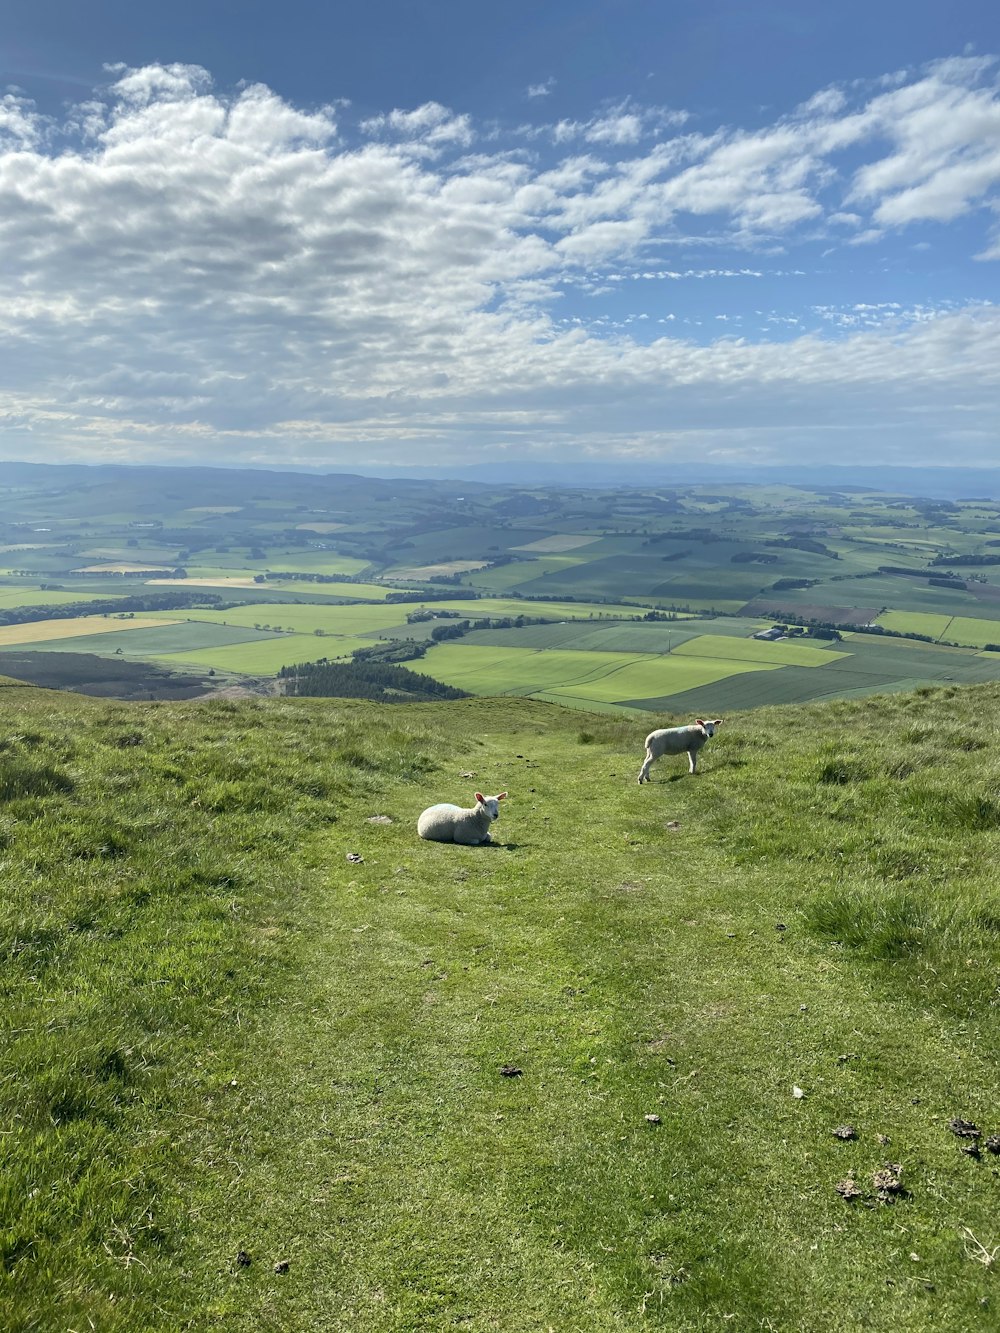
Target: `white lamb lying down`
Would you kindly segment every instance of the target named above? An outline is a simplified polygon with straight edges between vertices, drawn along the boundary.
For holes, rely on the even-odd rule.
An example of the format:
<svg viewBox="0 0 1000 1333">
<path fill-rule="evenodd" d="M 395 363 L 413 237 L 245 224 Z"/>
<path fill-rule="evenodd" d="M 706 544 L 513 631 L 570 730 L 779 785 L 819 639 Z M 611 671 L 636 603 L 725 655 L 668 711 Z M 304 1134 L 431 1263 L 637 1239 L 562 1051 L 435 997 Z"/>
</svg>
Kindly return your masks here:
<svg viewBox="0 0 1000 1333">
<path fill-rule="evenodd" d="M 477 792 L 475 796 L 476 804 L 471 810 L 447 803 L 439 803 L 428 808 L 419 817 L 417 827 L 418 835 L 425 839 L 467 845 L 487 844 L 491 842 L 490 825 L 499 817 L 499 802 L 507 797 L 506 791 L 495 796 L 486 797 Z"/>
<path fill-rule="evenodd" d="M 678 755 L 686 752 L 689 759 L 689 772 L 695 774 L 698 752 L 714 734 L 716 729 L 723 724 L 721 719 L 703 721 L 699 719 L 693 725 L 655 730 L 646 737 L 645 759 L 638 777 L 639 784 L 649 780 L 649 770 L 653 762 L 664 755 Z"/>
</svg>

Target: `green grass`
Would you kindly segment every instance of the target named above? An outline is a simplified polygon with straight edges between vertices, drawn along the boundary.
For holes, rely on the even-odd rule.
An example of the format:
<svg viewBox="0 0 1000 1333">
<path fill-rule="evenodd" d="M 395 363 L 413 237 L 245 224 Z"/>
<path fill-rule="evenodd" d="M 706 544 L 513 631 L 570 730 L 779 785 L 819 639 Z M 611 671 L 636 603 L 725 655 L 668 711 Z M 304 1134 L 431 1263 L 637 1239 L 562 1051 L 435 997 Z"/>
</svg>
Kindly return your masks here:
<svg viewBox="0 0 1000 1333">
<path fill-rule="evenodd" d="M 946 1123 L 957 1115 L 998 1133 L 997 976 L 1000 960 L 1000 765 L 988 738 L 1000 713 L 1000 688 L 982 686 L 731 717 L 703 754 L 700 777 L 674 781 L 684 762 L 661 760 L 648 787 L 635 786 L 644 726 L 510 698 L 394 709 L 316 700 L 123 706 L 11 689 L 0 767 L 3 855 L 0 1079 L 5 1328 L 103 1330 L 469 1330 L 804 1329 L 825 1333 L 993 1330 L 997 1274 L 976 1259 L 998 1246 L 995 1157 L 967 1158 Z M 419 843 L 414 818 L 429 799 L 467 800 L 473 788 L 510 791 L 492 850 Z M 876 1202 L 871 1177 L 886 1159 L 902 1164 L 907 1194 L 891 1205 Z M 846 1204 L 833 1187 L 851 1172 L 867 1200 Z M 858 1138 L 840 1143 L 830 1131 L 847 1122 Z"/>
</svg>

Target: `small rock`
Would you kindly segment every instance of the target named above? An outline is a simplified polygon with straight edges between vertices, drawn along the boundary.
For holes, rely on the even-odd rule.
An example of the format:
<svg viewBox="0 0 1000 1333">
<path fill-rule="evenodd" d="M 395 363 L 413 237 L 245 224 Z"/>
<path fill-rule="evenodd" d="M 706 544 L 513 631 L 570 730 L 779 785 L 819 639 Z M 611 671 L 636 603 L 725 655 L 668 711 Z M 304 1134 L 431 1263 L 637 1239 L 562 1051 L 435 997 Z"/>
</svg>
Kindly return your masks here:
<svg viewBox="0 0 1000 1333">
<path fill-rule="evenodd" d="M 844 1063 L 857 1057 L 852 1053 L 845 1053 L 837 1056 L 838 1063 Z"/>
<path fill-rule="evenodd" d="M 645 1114 L 645 1121 L 653 1125 L 658 1125 L 662 1123 L 660 1115 L 653 1113 Z"/>
<path fill-rule="evenodd" d="M 671 830 L 676 830 L 681 827 L 680 822 L 676 820 L 666 821 L 664 828 Z"/>
<path fill-rule="evenodd" d="M 381 814 L 368 817 L 366 821 L 373 824 L 384 825 L 391 825 L 393 822 L 392 818 L 386 815 Z"/>
<path fill-rule="evenodd" d="M 504 1064 L 500 1070 L 501 1075 L 506 1078 L 513 1078 L 523 1075 L 523 1070 L 519 1067 L 513 1064 Z"/>
<path fill-rule="evenodd" d="M 805 1094 L 804 1090 L 794 1084 L 792 1091 L 793 1098 L 800 1099 L 804 1098 Z"/>
<path fill-rule="evenodd" d="M 236 1260 L 237 1267 L 249 1267 L 252 1261 L 250 1255 L 244 1250 L 240 1250 L 237 1255 Z"/>
<path fill-rule="evenodd" d="M 857 1133 L 854 1127 L 850 1125 L 842 1125 L 834 1128 L 832 1132 L 833 1136 L 841 1140 L 846 1141 L 856 1139 Z"/>
<path fill-rule="evenodd" d="M 362 855 L 356 852 L 349 852 L 346 856 L 347 861 L 354 864 L 363 863 L 364 859 Z"/>
<path fill-rule="evenodd" d="M 948 1129 L 957 1137 L 975 1140 L 981 1138 L 981 1131 L 974 1123 L 960 1118 L 953 1118 L 948 1121 Z"/>
<path fill-rule="evenodd" d="M 464 779 L 471 779 L 477 776 L 475 771 L 460 771 L 458 776 Z"/>
<path fill-rule="evenodd" d="M 992 1154 L 1000 1154 L 1000 1135 L 992 1135 L 986 1138 L 984 1147 Z"/>
<path fill-rule="evenodd" d="M 980 1149 L 978 1143 L 974 1142 L 962 1146 L 961 1150 L 964 1154 L 968 1155 L 976 1160 L 980 1160 Z"/>
<path fill-rule="evenodd" d="M 876 1136 L 879 1144 L 886 1147 L 891 1141 L 889 1136 L 881 1133 Z"/>
<path fill-rule="evenodd" d="M 852 1176 L 849 1176 L 836 1184 L 835 1189 L 846 1202 L 862 1196 L 862 1192 L 857 1186 Z"/>
<path fill-rule="evenodd" d="M 808 1012 L 808 1006 L 804 1004 L 799 1006 L 799 1012 Z"/>
<path fill-rule="evenodd" d="M 727 933 L 726 937 L 729 939 L 734 939 L 737 937 L 735 933 Z"/>
<path fill-rule="evenodd" d="M 274 1270 L 275 1274 L 282 1275 L 288 1273 L 290 1266 L 290 1261 L 286 1259 L 278 1260 L 274 1265 Z"/>
<path fill-rule="evenodd" d="M 775 930 L 781 932 L 786 930 L 787 926 L 783 923 L 776 923 Z"/>
</svg>

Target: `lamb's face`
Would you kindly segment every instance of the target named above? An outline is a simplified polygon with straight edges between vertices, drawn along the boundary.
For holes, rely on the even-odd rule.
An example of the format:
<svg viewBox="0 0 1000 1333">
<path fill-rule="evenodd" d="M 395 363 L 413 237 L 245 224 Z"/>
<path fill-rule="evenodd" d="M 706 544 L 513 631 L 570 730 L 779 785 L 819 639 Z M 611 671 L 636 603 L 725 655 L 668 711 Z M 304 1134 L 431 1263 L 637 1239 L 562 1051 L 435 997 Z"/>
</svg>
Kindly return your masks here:
<svg viewBox="0 0 1000 1333">
<path fill-rule="evenodd" d="M 713 737 L 717 728 L 722 725 L 722 719 L 710 720 L 699 720 L 697 724 L 703 728 L 709 738 Z"/>
<path fill-rule="evenodd" d="M 507 793 L 505 792 L 493 797 L 485 797 L 479 793 L 476 793 L 476 798 L 477 804 L 483 807 L 489 815 L 491 821 L 495 821 L 499 816 L 499 802 L 507 797 Z"/>
</svg>

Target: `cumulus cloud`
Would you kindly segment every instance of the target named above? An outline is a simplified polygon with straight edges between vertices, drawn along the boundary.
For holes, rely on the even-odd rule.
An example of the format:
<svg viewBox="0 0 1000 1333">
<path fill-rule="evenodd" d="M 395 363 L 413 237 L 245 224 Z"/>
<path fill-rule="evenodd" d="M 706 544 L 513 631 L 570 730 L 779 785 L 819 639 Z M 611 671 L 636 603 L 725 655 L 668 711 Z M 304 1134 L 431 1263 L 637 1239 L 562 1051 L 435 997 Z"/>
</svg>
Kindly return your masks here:
<svg viewBox="0 0 1000 1333">
<path fill-rule="evenodd" d="M 768 316 L 778 342 L 725 334 L 743 320 L 706 316 L 714 342 L 684 340 L 675 310 L 554 315 L 569 292 L 598 304 L 633 282 L 773 278 L 775 269 L 741 264 L 739 254 L 826 235 L 838 244 L 874 245 L 894 230 L 981 213 L 987 228 L 974 244 L 983 261 L 1000 258 L 1000 244 L 986 234 L 996 217 L 1000 113 L 993 64 L 958 58 L 872 88 L 820 92 L 788 116 L 756 130 L 686 131 L 682 114 L 624 104 L 547 131 L 544 150 L 434 102 L 347 124 L 344 107 L 296 107 L 260 83 L 220 92 L 204 69 L 178 64 L 111 70 L 109 86 L 53 124 L 17 93 L 0 100 L 0 447 L 16 457 L 29 437 L 61 457 L 201 458 L 354 462 L 367 441 L 405 461 L 410 442 L 432 443 L 440 453 L 541 436 L 558 448 L 626 447 L 669 452 L 684 438 L 723 444 L 729 431 L 807 429 L 811 419 L 907 421 L 912 440 L 936 451 L 953 407 L 994 422 L 1000 367 L 1000 311 L 990 305 L 893 308 L 875 301 L 814 314 L 820 332 L 804 334 L 796 312 Z M 720 243 L 734 250 L 729 264 L 663 267 L 655 247 Z"/>
</svg>

